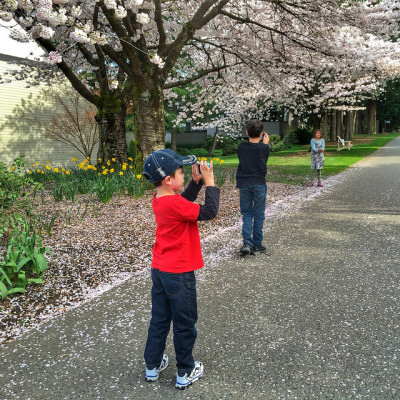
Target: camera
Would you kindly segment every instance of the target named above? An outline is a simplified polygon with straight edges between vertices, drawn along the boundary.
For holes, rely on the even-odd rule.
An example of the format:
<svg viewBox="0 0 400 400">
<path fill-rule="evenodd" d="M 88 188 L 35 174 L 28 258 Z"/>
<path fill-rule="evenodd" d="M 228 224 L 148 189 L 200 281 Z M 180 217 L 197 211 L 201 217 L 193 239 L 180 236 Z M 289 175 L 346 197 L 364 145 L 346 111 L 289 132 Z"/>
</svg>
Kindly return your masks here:
<svg viewBox="0 0 400 400">
<path fill-rule="evenodd" d="M 198 169 L 198 171 L 201 175 L 200 165 L 202 164 L 198 163 L 197 165 Z M 207 168 L 210 168 L 210 163 L 206 162 L 203 164 L 205 164 L 209 167 Z"/>
</svg>

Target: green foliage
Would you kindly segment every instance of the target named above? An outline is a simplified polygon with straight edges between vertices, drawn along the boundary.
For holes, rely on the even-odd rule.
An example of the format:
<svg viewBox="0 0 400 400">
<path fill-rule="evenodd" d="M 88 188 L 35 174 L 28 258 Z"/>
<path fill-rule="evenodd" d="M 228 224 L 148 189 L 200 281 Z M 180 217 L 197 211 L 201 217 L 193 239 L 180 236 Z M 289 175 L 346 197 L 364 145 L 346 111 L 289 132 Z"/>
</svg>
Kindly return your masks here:
<svg viewBox="0 0 400 400">
<path fill-rule="evenodd" d="M 285 150 L 287 147 L 283 141 L 278 141 L 280 142 L 277 142 L 272 145 L 271 146 L 271 151 L 273 152 L 277 152 Z"/>
<path fill-rule="evenodd" d="M 297 140 L 297 144 L 304 145 L 309 144 L 312 138 L 312 131 L 311 129 L 303 128 L 299 128 L 294 131 L 295 136 Z"/>
<path fill-rule="evenodd" d="M 27 285 L 31 283 L 42 283 L 42 276 L 48 265 L 45 256 L 46 253 L 51 255 L 49 247 L 43 247 L 41 238 L 37 235 L 32 223 L 27 222 L 26 218 L 23 219 L 23 230 L 20 235 L 14 237 L 10 240 L 6 251 L 3 256 L 3 260 L 0 264 L 0 297 L 4 300 L 9 294 L 24 293 Z"/>
<path fill-rule="evenodd" d="M 283 143 L 287 146 L 298 145 L 299 143 L 294 130 L 288 130 L 283 139 Z"/>
<path fill-rule="evenodd" d="M 220 149 L 215 149 L 213 152 L 212 156 L 218 158 L 222 157 L 223 155 L 223 151 Z"/>
<path fill-rule="evenodd" d="M 389 128 L 396 129 L 400 126 L 400 79 L 396 79 L 388 82 L 384 93 L 378 101 L 377 104 L 377 117 L 384 125 L 385 129 Z M 383 122 L 385 121 L 390 121 L 389 127 Z"/>
<path fill-rule="evenodd" d="M 93 182 L 92 185 L 92 190 L 97 196 L 100 201 L 104 203 L 109 203 L 114 194 L 117 190 L 118 188 L 118 184 L 116 180 L 117 179 L 113 179 L 99 178 L 99 179 Z"/>
<path fill-rule="evenodd" d="M 184 147 L 178 147 L 177 150 L 178 154 L 182 155 L 180 156 L 185 156 L 193 154 L 192 151 L 192 149 Z"/>
<path fill-rule="evenodd" d="M 208 151 L 204 148 L 195 148 L 191 149 L 192 154 L 196 155 L 198 158 L 203 157 L 207 157 L 208 155 Z"/>
<path fill-rule="evenodd" d="M 215 148 L 217 150 L 221 150 L 222 152 L 222 156 L 232 155 L 237 153 L 237 148 L 241 141 L 240 139 L 231 137 L 229 136 L 220 136 L 222 135 L 218 136 L 217 141 Z M 213 139 L 212 137 L 207 139 L 205 147 L 209 150 L 213 144 L 214 138 Z M 213 155 L 216 157 L 220 157 L 215 154 L 215 150 Z"/>
<path fill-rule="evenodd" d="M 28 195 L 41 189 L 41 185 L 35 184 L 32 179 L 25 174 L 25 164 L 22 158 L 16 158 L 12 164 L 11 169 L 8 169 L 5 163 L 0 162 L 0 209 L 6 209 L 11 207 L 18 200 L 28 197 Z"/>
<path fill-rule="evenodd" d="M 128 149 L 128 154 L 131 158 L 135 159 L 137 148 L 136 144 L 134 140 L 132 140 L 129 142 Z"/>
<path fill-rule="evenodd" d="M 0 238 L 7 233 L 16 230 L 18 226 L 22 221 L 22 213 L 31 209 L 31 197 L 35 196 L 37 192 L 43 189 L 43 184 L 36 182 L 25 174 L 25 164 L 22 158 L 16 158 L 12 164 L 9 170 L 4 162 L 0 162 Z"/>
</svg>

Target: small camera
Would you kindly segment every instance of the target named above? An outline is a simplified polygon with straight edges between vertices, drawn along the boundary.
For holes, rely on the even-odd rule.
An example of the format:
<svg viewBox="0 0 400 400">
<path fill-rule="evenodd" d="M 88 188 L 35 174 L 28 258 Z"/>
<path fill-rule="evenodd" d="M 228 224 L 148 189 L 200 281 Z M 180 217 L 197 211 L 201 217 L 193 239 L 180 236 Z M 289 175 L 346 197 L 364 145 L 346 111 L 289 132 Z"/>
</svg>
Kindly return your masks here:
<svg viewBox="0 0 400 400">
<path fill-rule="evenodd" d="M 197 165 L 198 169 L 198 171 L 201 175 L 200 165 L 202 164 L 198 163 Z M 207 163 L 203 163 L 205 164 L 209 167 L 207 168 L 210 168 L 210 163 L 206 162 Z"/>
</svg>

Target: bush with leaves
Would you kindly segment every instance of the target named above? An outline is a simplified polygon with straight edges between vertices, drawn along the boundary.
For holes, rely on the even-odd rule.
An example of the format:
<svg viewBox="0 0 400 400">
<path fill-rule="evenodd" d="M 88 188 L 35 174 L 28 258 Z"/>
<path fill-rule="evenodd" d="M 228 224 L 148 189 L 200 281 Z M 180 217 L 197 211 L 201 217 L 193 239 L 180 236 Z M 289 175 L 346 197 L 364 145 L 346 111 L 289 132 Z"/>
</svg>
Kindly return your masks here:
<svg viewBox="0 0 400 400">
<path fill-rule="evenodd" d="M 23 229 L 21 233 L 11 238 L 8 245 L 7 250 L 4 254 L 3 259 L 0 263 L 0 298 L 4 300 L 9 294 L 24 293 L 27 285 L 31 283 L 43 283 L 42 278 L 44 272 L 48 266 L 45 254 L 51 254 L 50 249 L 43 246 L 41 237 L 37 235 L 34 227 L 32 223 L 28 223 L 25 216 L 23 223 Z"/>
<path fill-rule="evenodd" d="M 294 131 L 298 144 L 303 145 L 310 144 L 310 142 L 312 138 L 312 131 L 311 129 L 303 128 L 299 128 Z"/>
<path fill-rule="evenodd" d="M 22 223 L 22 214 L 31 209 L 31 197 L 36 195 L 37 191 L 42 190 L 43 187 L 41 183 L 35 182 L 25 173 L 25 164 L 22 158 L 16 158 L 9 169 L 5 163 L 0 162 L 0 237 L 17 229 L 18 225 Z"/>
<path fill-rule="evenodd" d="M 219 135 L 217 139 L 217 142 L 215 148 L 217 150 L 222 150 L 222 154 L 223 156 L 232 155 L 237 153 L 237 148 L 241 141 L 241 139 L 235 137 Z M 208 138 L 205 146 L 209 149 L 210 149 L 213 144 L 214 138 Z M 215 151 L 214 149 L 213 155 L 216 156 Z"/>
</svg>

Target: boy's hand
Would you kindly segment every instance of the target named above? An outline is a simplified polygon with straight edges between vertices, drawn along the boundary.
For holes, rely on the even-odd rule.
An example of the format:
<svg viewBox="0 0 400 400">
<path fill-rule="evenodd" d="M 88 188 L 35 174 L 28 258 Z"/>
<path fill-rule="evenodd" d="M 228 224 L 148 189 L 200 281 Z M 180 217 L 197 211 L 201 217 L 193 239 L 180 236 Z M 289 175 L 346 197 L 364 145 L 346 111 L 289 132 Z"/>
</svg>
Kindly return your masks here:
<svg viewBox="0 0 400 400">
<path fill-rule="evenodd" d="M 200 164 L 199 163 L 195 163 L 197 164 L 192 165 L 192 174 L 193 180 L 197 183 L 201 180 L 202 176 L 203 175 L 199 172 L 199 168 Z"/>
<path fill-rule="evenodd" d="M 213 167 L 213 163 L 214 162 L 210 161 L 210 167 L 208 167 L 207 163 L 200 162 L 200 166 L 201 175 L 203 178 L 206 186 L 215 186 L 214 180 Z"/>
<path fill-rule="evenodd" d="M 263 132 L 263 142 L 264 144 L 268 144 L 270 140 L 268 135 L 266 131 L 264 134 Z"/>
</svg>

